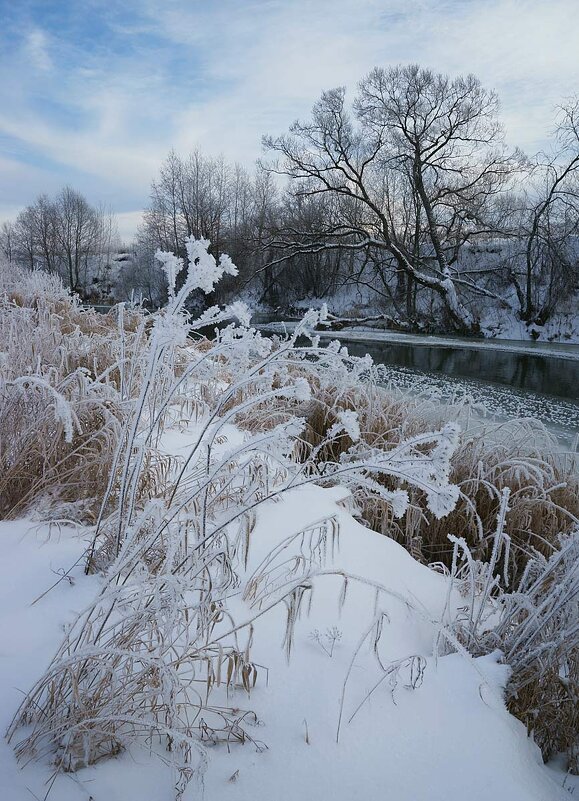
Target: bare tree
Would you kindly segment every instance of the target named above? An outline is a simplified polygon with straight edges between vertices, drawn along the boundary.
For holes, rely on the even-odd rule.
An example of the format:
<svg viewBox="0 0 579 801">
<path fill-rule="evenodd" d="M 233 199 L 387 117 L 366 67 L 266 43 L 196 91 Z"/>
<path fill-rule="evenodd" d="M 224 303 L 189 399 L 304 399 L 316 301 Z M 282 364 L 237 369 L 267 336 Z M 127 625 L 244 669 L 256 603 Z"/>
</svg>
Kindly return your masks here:
<svg viewBox="0 0 579 801">
<path fill-rule="evenodd" d="M 52 273 L 57 272 L 58 260 L 58 235 L 57 212 L 56 208 L 47 195 L 43 194 L 38 197 L 32 208 L 34 216 L 34 234 L 43 268 Z"/>
<path fill-rule="evenodd" d="M 225 280 L 218 290 L 220 296 L 234 294 L 263 262 L 262 246 L 270 235 L 274 218 L 277 213 L 277 190 L 271 176 L 258 169 L 253 177 L 240 165 L 230 165 L 222 158 L 209 158 L 197 150 L 184 157 L 171 151 L 160 170 L 159 176 L 152 184 L 150 205 L 144 214 L 145 228 L 140 236 L 157 247 L 185 256 L 185 239 L 191 235 L 210 240 L 212 254 L 217 257 L 225 251 L 231 256 L 239 270 L 239 278 Z M 139 259 L 146 258 L 151 249 L 139 248 Z"/>
<path fill-rule="evenodd" d="M 9 221 L 4 221 L 0 226 L 0 252 L 10 265 L 15 259 L 16 237 L 15 225 Z"/>
<path fill-rule="evenodd" d="M 171 150 L 161 169 L 158 179 L 152 183 L 151 204 L 145 215 L 145 222 L 157 239 L 160 247 L 184 255 L 184 240 L 191 235 L 211 240 L 213 253 L 219 255 L 232 206 L 231 202 L 232 186 L 243 184 L 243 176 L 239 168 L 232 170 L 223 160 L 206 158 L 197 150 L 184 159 Z M 233 192 L 235 197 L 239 199 L 239 192 Z"/>
<path fill-rule="evenodd" d="M 269 279 L 270 283 L 264 287 L 264 298 L 269 294 L 274 286 L 285 294 L 286 299 L 308 296 L 323 298 L 337 289 L 347 278 L 342 274 L 347 255 L 337 250 L 326 249 L 303 252 L 292 258 L 289 269 L 276 274 L 270 271 Z M 315 237 L 324 227 L 337 222 L 338 207 L 345 205 L 337 202 L 337 198 L 326 195 L 311 194 L 307 195 L 286 191 L 269 232 L 286 237 Z"/>
<path fill-rule="evenodd" d="M 44 269 L 50 272 L 55 272 L 57 268 L 58 254 L 56 235 L 56 223 L 54 206 L 46 195 L 41 194 L 34 203 L 23 210 L 18 216 L 13 229 L 14 251 L 17 260 L 25 263 L 32 267 Z"/>
<path fill-rule="evenodd" d="M 14 245 L 15 261 L 33 270 L 38 264 L 38 245 L 36 235 L 36 230 L 35 213 L 33 207 L 29 206 L 20 212 L 16 219 L 14 226 L 15 246 Z"/>
<path fill-rule="evenodd" d="M 11 231 L 11 250 L 14 260 L 33 269 L 37 268 L 60 274 L 66 281 L 72 290 L 86 293 L 89 275 L 93 280 L 98 277 L 99 268 L 110 259 L 111 250 L 117 240 L 116 223 L 111 212 L 103 208 L 94 208 L 78 191 L 66 186 L 53 200 L 42 194 L 19 214 Z"/>
<path fill-rule="evenodd" d="M 520 317 L 528 323 L 535 322 L 542 325 L 548 320 L 560 301 L 574 289 L 579 280 L 579 256 L 577 244 L 579 233 L 579 98 L 561 107 L 555 138 L 555 148 L 551 154 L 538 161 L 534 168 L 535 186 L 530 192 L 527 223 L 523 230 L 525 241 L 523 275 L 513 272 L 513 280 L 520 303 Z"/>
<path fill-rule="evenodd" d="M 313 237 L 308 233 L 278 242 L 284 250 L 279 263 L 297 255 L 330 249 L 353 250 L 368 254 L 386 270 L 398 274 L 401 295 L 416 283 L 438 294 L 455 329 L 473 331 L 477 321 L 461 301 L 458 287 L 492 296 L 492 291 L 461 275 L 457 265 L 461 245 L 472 238 L 493 233 L 492 200 L 508 180 L 516 161 L 506 153 L 501 126 L 497 120 L 497 100 L 494 93 L 485 91 L 475 77 L 451 79 L 414 66 L 373 70 L 361 83 L 351 110 L 346 107 L 344 88 L 327 91 L 315 105 L 310 121 L 293 123 L 288 135 L 264 138 L 265 147 L 282 157 L 271 169 L 292 178 L 298 185 L 296 192 L 303 195 L 332 194 L 347 202 L 351 216 L 326 226 Z"/>
<path fill-rule="evenodd" d="M 81 194 L 69 187 L 65 187 L 56 198 L 54 205 L 57 243 L 60 256 L 64 263 L 70 288 L 76 292 L 85 282 L 88 257 L 97 253 L 101 242 L 101 222 L 99 214 L 86 200 Z"/>
</svg>

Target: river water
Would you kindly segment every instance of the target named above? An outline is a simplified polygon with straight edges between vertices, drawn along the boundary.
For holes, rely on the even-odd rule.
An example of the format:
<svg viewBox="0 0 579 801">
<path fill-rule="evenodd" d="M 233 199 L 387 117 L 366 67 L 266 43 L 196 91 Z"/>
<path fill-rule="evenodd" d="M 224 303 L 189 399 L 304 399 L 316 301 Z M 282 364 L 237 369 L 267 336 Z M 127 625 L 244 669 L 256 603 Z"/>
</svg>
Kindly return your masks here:
<svg viewBox="0 0 579 801">
<path fill-rule="evenodd" d="M 348 330 L 322 334 L 322 342 L 338 338 L 354 356 L 370 354 L 375 363 L 385 365 L 386 379 L 397 386 L 411 390 L 418 381 L 422 389 L 431 389 L 445 401 L 462 393 L 500 417 L 535 417 L 554 429 L 568 434 L 579 433 L 579 345 L 518 341 L 468 339 L 459 337 L 433 337 L 389 332 L 388 331 Z M 257 319 L 254 323 L 265 333 L 280 333 L 291 329 L 296 323 Z"/>
</svg>

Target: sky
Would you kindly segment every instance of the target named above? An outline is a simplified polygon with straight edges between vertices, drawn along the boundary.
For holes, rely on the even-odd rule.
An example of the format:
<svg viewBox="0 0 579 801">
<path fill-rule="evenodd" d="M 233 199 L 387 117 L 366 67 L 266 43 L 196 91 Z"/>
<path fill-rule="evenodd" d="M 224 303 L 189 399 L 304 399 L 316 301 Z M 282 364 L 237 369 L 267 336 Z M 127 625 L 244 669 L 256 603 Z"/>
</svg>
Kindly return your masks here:
<svg viewBox="0 0 579 801">
<path fill-rule="evenodd" d="M 122 0 L 0 0 L 0 220 L 11 219 L 41 193 L 53 194 L 66 184 L 80 190 L 92 204 L 103 203 L 117 213 L 120 233 L 127 241 L 134 233 L 149 196 L 150 186 L 171 147 L 183 154 L 196 149 L 250 166 L 262 155 L 261 135 L 283 133 L 295 118 L 305 118 L 323 90 L 344 85 L 354 94 L 357 82 L 373 67 L 413 62 L 450 75 L 475 73 L 486 88 L 498 91 L 508 142 L 532 154 L 546 145 L 553 128 L 556 105 L 579 90 L 579 0 Z"/>
</svg>

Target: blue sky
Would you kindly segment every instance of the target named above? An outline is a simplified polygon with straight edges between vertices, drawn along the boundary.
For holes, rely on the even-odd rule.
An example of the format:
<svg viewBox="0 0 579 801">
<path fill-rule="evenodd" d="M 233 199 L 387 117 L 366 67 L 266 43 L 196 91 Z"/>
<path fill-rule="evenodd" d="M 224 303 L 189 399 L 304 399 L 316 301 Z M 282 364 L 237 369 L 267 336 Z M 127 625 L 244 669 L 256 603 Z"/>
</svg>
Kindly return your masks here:
<svg viewBox="0 0 579 801">
<path fill-rule="evenodd" d="M 413 62 L 450 74 L 473 72 L 502 98 L 502 116 L 510 143 L 532 152 L 544 146 L 553 124 L 555 105 L 579 89 L 579 0 L 248 0 L 124 0 L 85 0 L 54 2 L 50 0 L 0 0 L 0 220 L 9 219 L 41 192 L 53 193 L 67 183 L 79 189 L 93 202 L 104 202 L 119 214 L 121 234 L 130 236 L 147 201 L 150 183 L 171 146 L 184 154 L 193 148 L 251 165 L 261 153 L 260 135 L 281 132 L 298 116 L 305 116 L 322 90 L 343 84 L 354 90 L 357 81 L 373 66 Z"/>
</svg>

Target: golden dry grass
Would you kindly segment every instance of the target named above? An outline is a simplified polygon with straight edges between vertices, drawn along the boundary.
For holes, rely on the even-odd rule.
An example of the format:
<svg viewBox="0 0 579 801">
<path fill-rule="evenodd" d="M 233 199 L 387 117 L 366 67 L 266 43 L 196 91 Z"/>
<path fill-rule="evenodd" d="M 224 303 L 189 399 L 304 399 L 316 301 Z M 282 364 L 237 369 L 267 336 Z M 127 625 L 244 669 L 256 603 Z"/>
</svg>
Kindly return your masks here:
<svg viewBox="0 0 579 801">
<path fill-rule="evenodd" d="M 579 480 L 575 461 L 561 458 L 556 442 L 537 421 L 520 420 L 506 423 L 471 424 L 462 432 L 459 445 L 451 460 L 451 481 L 460 487 L 461 496 L 453 512 L 439 520 L 428 509 L 422 493 L 407 486 L 412 504 L 401 521 L 394 518 L 388 503 L 374 496 L 360 495 L 358 499 L 361 515 L 369 527 L 398 541 L 424 563 L 441 562 L 450 568 L 452 547 L 448 534 L 464 537 L 476 558 L 484 561 L 489 558 L 502 489 L 507 487 L 511 490 L 506 529 L 512 540 L 512 581 L 516 580 L 524 568 L 530 555 L 537 552 L 547 557 L 557 548 L 559 535 L 571 531 L 579 518 Z M 343 390 L 320 383 L 313 387 L 313 400 L 298 406 L 287 404 L 285 408 L 253 410 L 251 417 L 238 423 L 253 430 L 272 425 L 290 411 L 305 418 L 306 425 L 296 457 L 302 461 L 306 452 L 320 444 L 341 410 L 355 410 L 358 414 L 362 442 L 370 447 L 388 450 L 409 437 L 432 430 L 447 421 L 444 410 L 377 387 L 353 387 Z M 319 453 L 319 460 L 336 460 L 354 444 L 345 434 Z"/>
<path fill-rule="evenodd" d="M 129 396 L 137 380 L 134 355 L 146 335 L 142 314 L 124 311 L 120 326 L 117 310 L 106 315 L 84 310 L 55 279 L 41 273 L 28 273 L 14 269 L 0 269 L 0 518 L 23 515 L 33 503 L 51 514 L 58 508 L 70 516 L 89 521 L 94 518 L 106 488 L 124 411 L 123 397 Z M 62 415 L 70 417 L 67 425 Z"/>
</svg>

